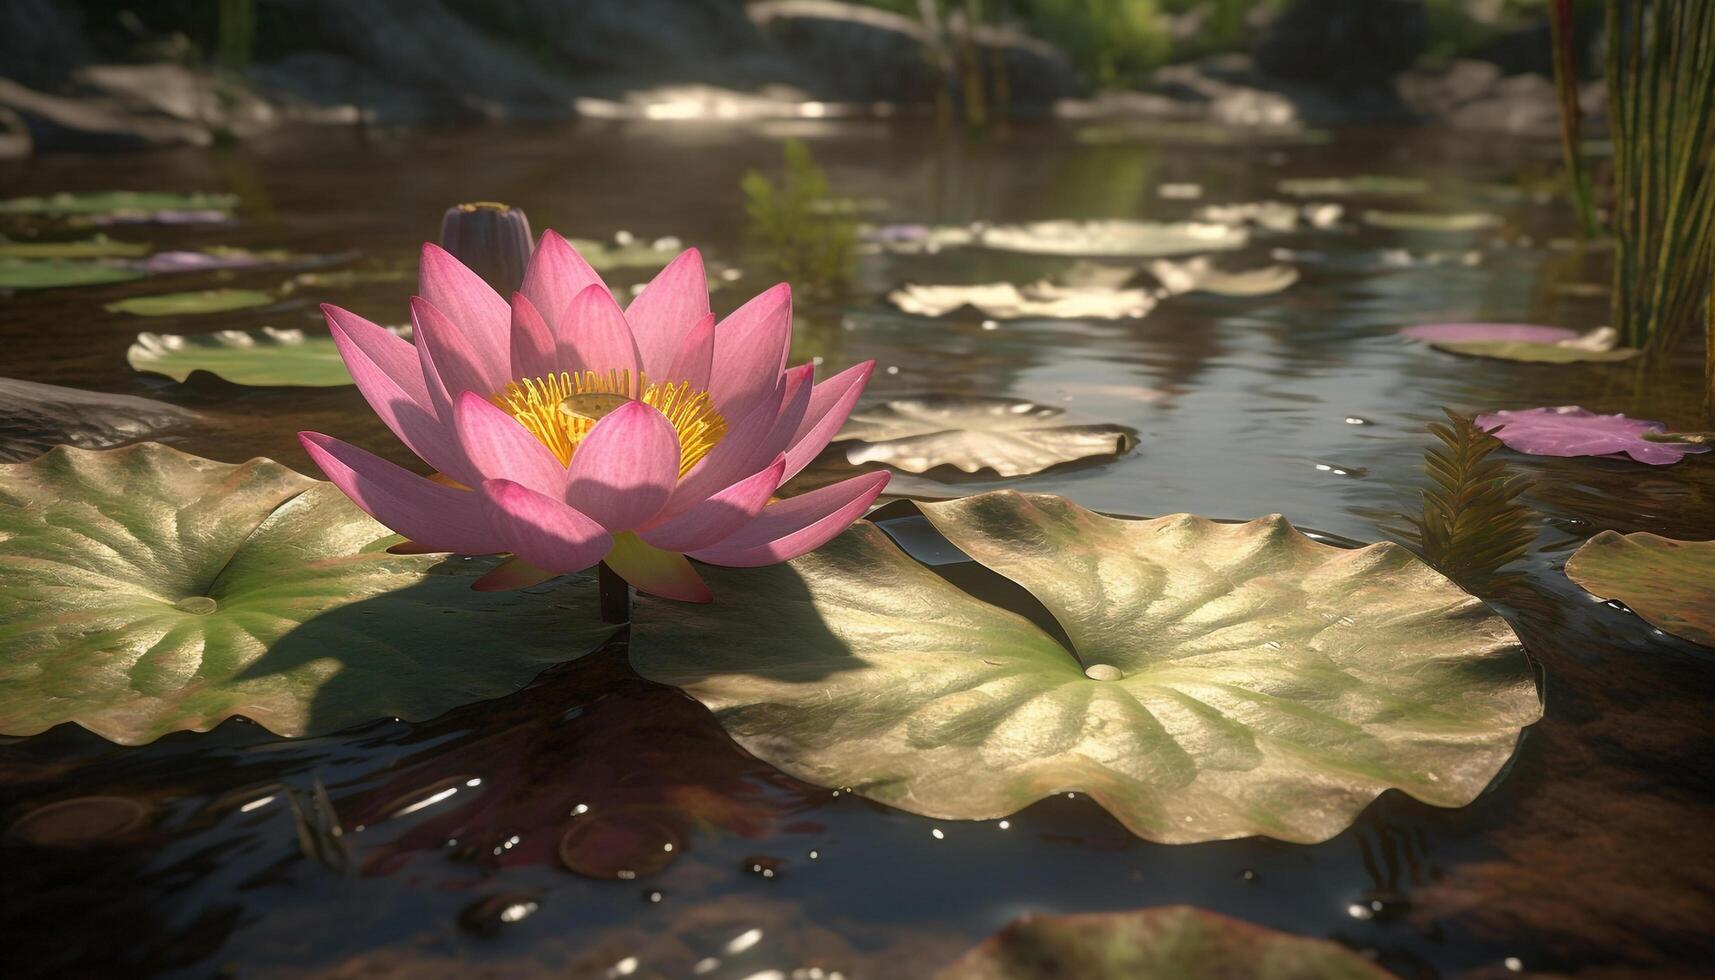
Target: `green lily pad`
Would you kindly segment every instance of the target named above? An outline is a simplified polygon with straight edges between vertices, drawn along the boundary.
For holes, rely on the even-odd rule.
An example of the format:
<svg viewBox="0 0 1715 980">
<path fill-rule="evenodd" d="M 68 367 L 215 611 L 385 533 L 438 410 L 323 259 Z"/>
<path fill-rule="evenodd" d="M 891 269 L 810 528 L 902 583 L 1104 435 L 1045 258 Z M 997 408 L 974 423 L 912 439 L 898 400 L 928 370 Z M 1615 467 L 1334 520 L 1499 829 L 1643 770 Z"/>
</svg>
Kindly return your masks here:
<svg viewBox="0 0 1715 980">
<path fill-rule="evenodd" d="M 313 335 L 303 330 L 265 327 L 253 331 L 230 330 L 188 335 L 141 333 L 127 351 L 127 361 L 134 370 L 160 373 L 181 382 L 196 370 L 208 371 L 232 383 L 244 385 L 325 387 L 349 385 L 353 383 L 331 337 L 321 330 Z M 394 328 L 401 336 L 409 336 L 409 327 Z"/>
<path fill-rule="evenodd" d="M 0 466 L 0 734 L 29 735 L 72 721 L 118 743 L 143 743 L 177 730 L 204 730 L 240 714 L 283 736 L 327 732 L 376 718 L 426 719 L 457 705 L 511 693 L 550 664 L 585 655 L 613 631 L 596 616 L 593 584 L 586 576 L 523 592 L 472 592 L 470 586 L 495 560 L 388 554 L 381 547 L 396 539 L 332 487 L 264 459 L 233 465 L 191 456 L 155 443 L 102 452 L 60 448 L 30 462 Z"/>
<path fill-rule="evenodd" d="M 142 316 L 166 316 L 226 312 L 268 305 L 276 301 L 271 294 L 255 290 L 216 289 L 212 290 L 173 293 L 135 297 L 106 304 L 103 308 L 110 312 L 121 312 Z"/>
<path fill-rule="evenodd" d="M 1367 210 L 1362 213 L 1362 221 L 1370 226 L 1389 230 L 1415 232 L 1444 232 L 1449 233 L 1482 231 L 1497 227 L 1502 223 L 1496 215 L 1482 212 L 1448 213 L 1428 213 Z"/>
<path fill-rule="evenodd" d="M 88 239 L 72 241 L 41 241 L 0 239 L 0 259 L 78 259 L 101 258 L 132 258 L 147 255 L 151 249 L 151 244 L 116 241 L 104 235 L 97 235 Z"/>
<path fill-rule="evenodd" d="M 1004 478 L 1032 474 L 1060 464 L 1088 458 L 1123 455 L 1136 443 L 1135 431 L 1112 424 L 1065 424 L 1062 409 L 1008 397 L 924 395 L 897 398 L 854 412 L 836 439 L 853 443 L 846 450 L 847 461 L 855 465 L 877 462 L 915 474 L 947 465 L 972 475 L 988 468 Z"/>
<path fill-rule="evenodd" d="M 92 260 L 49 260 L 0 257 L 0 289 L 33 289 L 110 284 L 143 278 L 144 273 L 127 266 Z"/>
<path fill-rule="evenodd" d="M 1076 656 L 1023 617 L 973 598 L 906 557 L 874 525 L 860 523 L 821 550 L 782 566 L 703 570 L 722 602 L 693 608 L 643 597 L 634 614 L 631 663 L 646 678 L 679 687 L 707 706 L 742 746 L 794 776 L 929 816 L 950 819 L 997 819 L 1056 792 L 1085 792 L 1140 837 L 1173 844 L 1260 835 L 1316 843 L 1340 833 L 1381 792 L 1394 787 L 1435 806 L 1463 806 L 1479 794 L 1510 757 L 1521 729 L 1542 714 L 1531 668 L 1506 621 L 1394 543 L 1350 551 L 1312 542 L 1277 516 L 1231 526 L 1184 514 L 1141 522 L 1101 517 L 1058 497 L 1005 491 L 919 506 L 955 547 L 1030 591 L 1067 630 Z"/>
<path fill-rule="evenodd" d="M 177 210 L 217 210 L 230 211 L 238 206 L 238 197 L 233 194 L 110 191 L 100 192 L 61 193 L 0 200 L 0 214 L 37 215 L 86 215 Z"/>
<path fill-rule="evenodd" d="M 1277 186 L 1282 193 L 1297 197 L 1375 196 L 1415 196 L 1429 193 L 1430 183 L 1424 179 L 1386 175 L 1360 175 L 1355 177 L 1301 178 L 1282 179 Z"/>
<path fill-rule="evenodd" d="M 1559 364 L 1588 362 L 1605 363 L 1623 361 L 1637 356 L 1640 352 L 1637 348 L 1623 347 L 1600 349 L 1562 344 L 1520 341 L 1473 341 L 1469 342 L 1442 342 L 1431 345 L 1438 349 L 1456 354 L 1522 362 Z"/>
<path fill-rule="evenodd" d="M 1715 647 L 1715 541 L 1680 541 L 1644 532 L 1624 534 L 1609 530 L 1590 538 L 1567 562 L 1565 572 L 1574 582 L 1598 598 L 1619 600 L 1656 628 L 1705 646 Z"/>
<path fill-rule="evenodd" d="M 1026 916 L 1015 921 L 939 973 L 936 980 L 1134 980 L 1138 978 L 1176 978 L 1186 980 L 1381 980 L 1394 977 L 1358 954 L 1332 941 L 1299 937 L 1188 906 L 1169 906 L 1122 912 L 1055 916 Z"/>
</svg>

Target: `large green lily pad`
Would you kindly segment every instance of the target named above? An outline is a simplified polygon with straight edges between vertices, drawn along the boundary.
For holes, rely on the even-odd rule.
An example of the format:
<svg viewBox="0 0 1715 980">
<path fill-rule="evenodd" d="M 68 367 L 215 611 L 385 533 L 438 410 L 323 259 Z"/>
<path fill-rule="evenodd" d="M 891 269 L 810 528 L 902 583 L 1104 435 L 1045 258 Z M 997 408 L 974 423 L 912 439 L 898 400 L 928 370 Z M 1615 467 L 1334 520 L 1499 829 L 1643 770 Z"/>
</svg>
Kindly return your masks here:
<svg viewBox="0 0 1715 980">
<path fill-rule="evenodd" d="M 230 211 L 238 205 L 238 196 L 229 194 L 118 191 L 100 192 L 65 192 L 41 196 L 22 197 L 0 200 L 0 214 L 61 215 L 93 215 L 171 210 L 213 210 Z"/>
<path fill-rule="evenodd" d="M 37 289 L 108 284 L 136 280 L 144 277 L 144 273 L 125 265 L 95 260 L 68 260 L 34 259 L 0 257 L 0 289 Z"/>
<path fill-rule="evenodd" d="M 110 312 L 122 312 L 140 316 L 169 316 L 226 312 L 269 305 L 275 301 L 271 294 L 256 290 L 230 289 L 213 289 L 134 297 L 106 304 L 103 308 Z"/>
<path fill-rule="evenodd" d="M 1068 632 L 1076 656 L 1021 616 L 979 601 L 908 559 L 874 526 L 861 523 L 816 553 L 778 567 L 704 570 L 721 602 L 693 608 L 641 598 L 634 616 L 631 662 L 644 677 L 680 687 L 706 705 L 746 749 L 795 776 L 940 819 L 995 819 L 1059 791 L 1084 791 L 1139 836 L 1169 844 L 1261 835 L 1313 843 L 1339 834 L 1380 792 L 1395 787 L 1436 806 L 1463 806 L 1479 794 L 1509 758 L 1521 729 L 1541 716 L 1530 664 L 1505 621 L 1394 543 L 1350 551 L 1312 542 L 1278 516 L 1231 526 L 1184 514 L 1141 522 L 1101 517 L 1058 497 L 1001 491 L 920 507 L 952 544 L 1034 594 Z"/>
<path fill-rule="evenodd" d="M 1327 940 L 1303 938 L 1188 906 L 1168 906 L 1123 912 L 1053 916 L 1023 916 L 937 974 L 938 980 L 1139 980 L 1143 978 L 1186 980 L 1385 980 L 1394 976 L 1351 950 Z"/>
<path fill-rule="evenodd" d="M 134 370 L 154 372 L 182 381 L 196 370 L 205 370 L 236 384 L 256 386 L 294 386 L 327 387 L 353 384 L 349 374 L 331 337 L 322 330 L 313 335 L 303 330 L 265 327 L 253 331 L 228 330 L 205 334 L 181 335 L 142 332 L 127 351 L 127 361 Z M 408 328 L 399 328 L 396 332 L 408 335 Z"/>
<path fill-rule="evenodd" d="M 876 461 L 911 473 L 923 473 L 946 465 L 972 475 L 988 469 L 1003 477 L 1029 475 L 1069 461 L 1122 455 L 1136 444 L 1136 431 L 1113 424 L 1066 424 L 1063 409 L 1008 397 L 933 394 L 898 397 L 854 412 L 836 438 L 847 443 L 846 460 L 856 466 Z"/>
<path fill-rule="evenodd" d="M 1608 529 L 1587 540 L 1566 564 L 1565 573 L 1577 584 L 1598 598 L 1619 600 L 1651 624 L 1664 631 L 1706 646 L 1715 647 L 1715 541 L 1680 541 L 1645 532 L 1622 534 Z"/>
<path fill-rule="evenodd" d="M 25 736 L 71 721 L 119 743 L 143 743 L 178 729 L 204 730 L 240 714 L 283 736 L 326 732 L 375 718 L 426 719 L 461 704 L 511 693 L 551 664 L 585 655 L 613 631 L 599 622 L 589 578 L 522 592 L 472 592 L 470 586 L 495 560 L 388 554 L 382 546 L 396 539 L 332 487 L 264 459 L 234 465 L 193 457 L 152 442 L 105 452 L 60 448 L 28 463 L 0 466 L 0 733 Z"/>
</svg>

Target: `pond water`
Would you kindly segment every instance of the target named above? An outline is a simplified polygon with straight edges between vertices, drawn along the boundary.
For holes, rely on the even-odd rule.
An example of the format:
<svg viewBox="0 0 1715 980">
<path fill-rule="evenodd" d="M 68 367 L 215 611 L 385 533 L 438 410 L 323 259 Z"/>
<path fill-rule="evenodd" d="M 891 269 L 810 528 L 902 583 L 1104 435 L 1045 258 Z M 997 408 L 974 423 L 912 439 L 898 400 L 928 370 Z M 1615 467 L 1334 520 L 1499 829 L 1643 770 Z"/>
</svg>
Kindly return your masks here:
<svg viewBox="0 0 1715 980">
<path fill-rule="evenodd" d="M 1521 581 L 1498 598 L 1540 671 L 1547 711 L 1487 793 L 1465 809 L 1442 810 L 1389 791 L 1343 834 L 1314 847 L 1254 839 L 1171 847 L 1138 841 L 1086 798 L 1054 797 L 998 823 L 935 821 L 792 780 L 739 750 L 699 704 L 629 672 L 622 631 L 601 652 L 549 671 L 527 690 L 416 725 L 385 720 L 332 736 L 284 741 L 241 721 L 123 749 L 70 726 L 0 744 L 0 916 L 13 976 L 807 976 L 923 976 L 1020 914 L 1190 904 L 1362 950 L 1404 977 L 1695 975 L 1715 956 L 1715 733 L 1707 706 L 1715 655 L 1582 593 L 1559 570 L 1578 543 L 1602 528 L 1715 538 L 1715 458 L 1658 469 L 1623 461 L 1506 455 L 1541 525 Z M 1271 513 L 1343 538 L 1372 542 L 1416 504 L 1427 425 L 1445 406 L 1464 412 L 1572 403 L 1701 429 L 1697 367 L 1646 373 L 1633 365 L 1533 365 L 1457 358 L 1393 336 L 1406 323 L 1480 319 L 1595 327 L 1606 320 L 1600 257 L 1570 249 L 1571 209 L 1521 190 L 1555 171 L 1558 147 L 1415 131 L 1345 133 L 1321 142 L 1253 142 L 1023 126 L 977 139 L 947 139 L 913 123 L 644 124 L 414 133 L 310 131 L 228 151 L 48 158 L 0 165 L 6 195 L 120 187 L 236 191 L 243 203 L 236 228 L 139 228 L 159 248 L 218 244 L 332 253 L 408 268 L 449 203 L 486 198 L 525 207 L 535 226 L 589 238 L 675 236 L 743 269 L 741 173 L 778 167 L 781 136 L 805 138 L 841 194 L 886 202 L 874 220 L 946 224 L 1058 218 L 1182 219 L 1204 204 L 1277 199 L 1280 179 L 1378 173 L 1427 177 L 1431 193 L 1406 199 L 1325 198 L 1358 210 L 1489 211 L 1503 220 L 1495 231 L 1421 232 L 1343 227 L 1255 236 L 1234 267 L 1289 260 L 1303 275 L 1290 290 L 1257 298 L 1171 297 L 1140 321 L 931 319 L 895 313 L 879 297 L 898 283 L 1027 282 L 1070 261 L 968 249 L 866 258 L 853 303 L 799 306 L 795 358 L 821 356 L 824 373 L 874 357 L 873 395 L 942 392 L 1022 397 L 1139 432 L 1139 447 L 1120 458 L 1007 481 L 896 476 L 893 492 L 945 496 L 999 486 L 1060 493 L 1101 512 L 1247 519 Z M 251 311 L 147 320 L 102 310 L 102 303 L 170 288 L 151 282 L 19 294 L 0 302 L 5 376 L 162 398 L 200 411 L 204 421 L 165 440 L 186 451 L 233 462 L 261 454 L 314 474 L 293 433 L 324 430 L 411 464 L 352 388 L 245 388 L 201 376 L 182 386 L 132 372 L 124 354 L 137 332 L 316 326 L 324 298 L 386 324 L 405 321 L 408 283 L 344 287 Z M 279 270 L 189 275 L 181 288 L 276 286 Z M 303 842 L 295 805 L 314 826 L 318 781 L 345 834 Z M 721 312 L 768 284 L 749 274 L 714 295 Z M 897 503 L 885 523 L 906 539 L 922 530 Z M 1197 183 L 1201 200 L 1162 198 L 1162 183 Z M 20 817 L 55 805 L 51 832 Z M 1389 251 L 1453 258 L 1403 265 Z"/>
</svg>

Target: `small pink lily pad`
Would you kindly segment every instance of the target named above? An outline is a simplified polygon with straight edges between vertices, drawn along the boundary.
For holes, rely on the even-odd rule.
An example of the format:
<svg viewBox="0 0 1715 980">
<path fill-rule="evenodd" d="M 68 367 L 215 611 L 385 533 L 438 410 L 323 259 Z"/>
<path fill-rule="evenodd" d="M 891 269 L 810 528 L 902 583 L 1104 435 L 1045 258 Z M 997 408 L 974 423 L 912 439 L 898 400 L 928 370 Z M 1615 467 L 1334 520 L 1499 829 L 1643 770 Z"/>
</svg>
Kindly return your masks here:
<svg viewBox="0 0 1715 980">
<path fill-rule="evenodd" d="M 1448 343 L 1496 342 L 1558 343 L 1562 341 L 1576 339 L 1579 335 L 1577 331 L 1562 327 L 1526 324 L 1473 322 L 1417 325 L 1400 329 L 1399 335 L 1433 344 Z"/>
<path fill-rule="evenodd" d="M 1652 465 L 1667 465 L 1679 462 L 1685 455 L 1706 452 L 1709 446 L 1690 443 L 1655 442 L 1644 438 L 1644 433 L 1662 433 L 1667 431 L 1664 423 L 1629 418 L 1621 414 L 1601 415 L 1574 405 L 1479 414 L 1474 421 L 1481 428 L 1490 432 L 1512 450 L 1534 455 L 1568 457 L 1624 454 L 1636 461 Z"/>
</svg>

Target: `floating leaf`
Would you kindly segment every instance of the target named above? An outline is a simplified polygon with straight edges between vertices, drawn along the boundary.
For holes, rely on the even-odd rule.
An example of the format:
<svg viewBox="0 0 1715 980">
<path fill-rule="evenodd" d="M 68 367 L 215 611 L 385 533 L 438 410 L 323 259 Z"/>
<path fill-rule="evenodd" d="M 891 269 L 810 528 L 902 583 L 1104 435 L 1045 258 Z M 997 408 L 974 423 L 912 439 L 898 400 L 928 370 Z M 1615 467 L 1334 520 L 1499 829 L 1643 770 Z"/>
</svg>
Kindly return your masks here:
<svg viewBox="0 0 1715 980">
<path fill-rule="evenodd" d="M 1394 976 L 1336 942 L 1295 936 L 1188 906 L 1166 906 L 1125 912 L 1021 917 L 936 975 L 938 980 L 1137 980 L 1143 978 L 1198 980 L 1385 980 Z"/>
<path fill-rule="evenodd" d="M 976 237 L 976 244 L 992 249 L 1036 254 L 1122 257 L 1149 257 L 1243 248 L 1250 237 L 1247 228 L 1214 223 L 1198 222 L 1163 223 L 1122 220 L 1096 221 L 1046 221 L 983 228 Z"/>
<path fill-rule="evenodd" d="M 1388 230 L 1415 232 L 1471 232 L 1491 229 L 1500 226 L 1500 219 L 1492 214 L 1480 212 L 1452 213 L 1428 213 L 1367 210 L 1362 213 L 1364 224 Z"/>
<path fill-rule="evenodd" d="M 292 263 L 313 263 L 337 259 L 341 256 L 325 256 L 305 255 L 278 249 L 258 251 L 235 247 L 211 246 L 199 251 L 166 251 L 157 253 L 138 263 L 137 267 L 147 272 L 155 274 L 259 267 Z"/>
<path fill-rule="evenodd" d="M 1356 177 L 1302 178 L 1282 179 L 1277 186 L 1282 193 L 1298 197 L 1376 196 L 1415 196 L 1429 193 L 1430 187 L 1428 181 L 1417 178 L 1383 175 L 1361 175 Z"/>
<path fill-rule="evenodd" d="M 1451 353 L 1521 362 L 1558 364 L 1591 362 L 1604 363 L 1624 361 L 1637 356 L 1639 352 L 1636 348 L 1618 347 L 1604 350 L 1573 346 L 1564 343 L 1548 344 L 1521 342 L 1473 342 L 1469 343 L 1444 343 L 1433 345 L 1440 349 Z"/>
<path fill-rule="evenodd" d="M 116 742 L 141 743 L 180 729 L 205 730 L 240 714 L 283 736 L 330 731 L 375 718 L 424 719 L 461 704 L 513 692 L 550 664 L 584 655 L 612 631 L 597 621 L 591 580 L 578 576 L 557 587 L 508 593 L 475 593 L 469 587 L 494 561 L 393 555 L 377 548 L 389 535 L 330 484 L 309 479 L 266 459 L 227 465 L 149 443 L 105 452 L 60 448 L 30 462 L 0 468 L 0 733 L 27 736 L 72 721 Z"/>
<path fill-rule="evenodd" d="M 1610 327 L 1600 327 L 1582 335 L 1565 328 L 1524 324 L 1495 323 L 1413 325 L 1399 331 L 1401 336 L 1424 341 L 1443 351 L 1471 356 L 1536 363 L 1614 362 L 1633 358 L 1639 353 L 1638 349 L 1617 346 L 1618 334 Z"/>
<path fill-rule="evenodd" d="M 1182 262 L 1161 259 L 1150 262 L 1146 268 L 1171 295 L 1203 292 L 1232 297 L 1251 297 L 1275 293 L 1287 289 L 1299 280 L 1299 271 L 1288 265 L 1273 265 L 1237 272 L 1228 272 L 1215 268 L 1208 256 L 1199 256 Z"/>
<path fill-rule="evenodd" d="M 1645 532 L 1622 534 L 1608 529 L 1587 540 L 1565 565 L 1566 575 L 1598 598 L 1618 600 L 1658 629 L 1705 646 L 1715 647 L 1715 541 L 1680 541 Z"/>
<path fill-rule="evenodd" d="M 1645 435 L 1666 433 L 1666 426 L 1660 422 L 1627 418 L 1624 414 L 1601 415 L 1576 406 L 1563 406 L 1487 413 L 1476 416 L 1476 425 L 1491 433 L 1509 448 L 1526 454 L 1562 457 L 1595 456 L 1624 454 L 1639 462 L 1655 465 L 1667 465 L 1679 462 L 1684 456 L 1710 451 L 1708 445 L 1650 440 Z"/>
<path fill-rule="evenodd" d="M 254 290 L 216 289 L 212 290 L 172 293 L 135 297 L 106 304 L 103 308 L 110 312 L 122 312 L 142 316 L 166 316 L 226 312 L 268 305 L 274 302 L 274 297 L 268 293 Z"/>
<path fill-rule="evenodd" d="M 159 401 L 128 395 L 97 392 L 0 377 L 0 462 L 12 462 L 34 457 L 58 445 L 69 444 L 91 449 L 117 446 L 186 425 L 198 419 L 195 412 Z"/>
<path fill-rule="evenodd" d="M 0 289 L 12 289 L 16 290 L 98 285 L 130 281 L 143 278 L 144 273 L 118 263 L 95 260 L 38 260 L 0 257 Z"/>
<path fill-rule="evenodd" d="M 1294 231 L 1302 225 L 1318 229 L 1327 229 L 1337 225 L 1345 212 L 1342 205 L 1331 203 L 1317 203 L 1297 205 L 1273 201 L 1206 205 L 1196 213 L 1197 220 L 1232 225 L 1251 224 L 1269 231 L 1284 232 Z"/>
<path fill-rule="evenodd" d="M 168 211 L 231 211 L 238 206 L 238 196 L 229 194 L 116 191 L 102 192 L 63 192 L 50 195 L 14 198 L 0 201 L 0 214 L 31 215 L 100 215 Z"/>
<path fill-rule="evenodd" d="M 182 382 L 195 370 L 205 370 L 235 384 L 258 386 L 294 386 L 325 387 L 349 385 L 353 383 L 331 337 L 323 331 L 311 336 L 303 330 L 265 327 L 253 331 L 227 330 L 204 334 L 184 335 L 141 333 L 127 351 L 127 361 L 134 370 L 156 372 Z M 400 336 L 408 335 L 408 328 L 393 328 Z"/>
<path fill-rule="evenodd" d="M 1258 835 L 1312 843 L 1340 833 L 1379 793 L 1394 787 L 1435 806 L 1464 806 L 1486 787 L 1541 710 L 1531 669 L 1506 622 L 1394 543 L 1348 551 L 1310 541 L 1278 516 L 1232 526 L 1186 515 L 1137 522 L 1100 517 L 1057 497 L 999 492 L 921 507 L 953 545 L 1031 592 L 1069 633 L 1076 656 L 1023 617 L 977 600 L 906 557 L 875 526 L 862 522 L 821 550 L 782 566 L 706 570 L 723 602 L 693 608 L 640 598 L 630 650 L 633 666 L 647 678 L 679 687 L 703 703 L 744 748 L 799 778 L 940 819 L 993 819 L 1060 791 L 1086 792 L 1136 834 L 1155 841 L 1182 843 Z"/>
<path fill-rule="evenodd" d="M 889 294 L 888 299 L 904 312 L 927 316 L 941 316 L 967 306 L 994 319 L 1037 318 L 1072 319 L 1104 319 L 1137 318 L 1144 316 L 1156 305 L 1156 297 L 1146 289 L 1120 289 L 1101 286 L 1060 286 L 1043 280 L 1020 288 L 1006 282 L 971 285 L 907 285 Z"/>
<path fill-rule="evenodd" d="M 149 253 L 151 246 L 147 243 L 120 242 L 101 234 L 88 239 L 73 241 L 24 241 L 0 239 L 0 259 L 73 259 L 138 257 Z"/>
<path fill-rule="evenodd" d="M 1482 342 L 1495 342 L 1499 343 L 1520 342 L 1550 344 L 1579 338 L 1577 331 L 1563 327 L 1527 324 L 1473 322 L 1414 325 L 1398 331 L 1401 336 L 1434 344 Z"/>
<path fill-rule="evenodd" d="M 873 407 L 853 412 L 837 439 L 857 442 L 845 450 L 848 461 L 854 465 L 877 462 L 916 474 L 949 465 L 970 474 L 989 469 L 1006 478 L 1031 474 L 1059 464 L 1087 458 L 1124 454 L 1135 442 L 1135 431 L 1115 425 L 1064 425 L 1062 409 L 1008 397 L 927 395 L 895 398 Z"/>
</svg>

